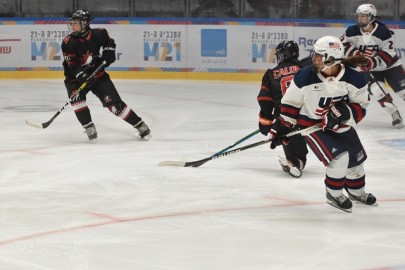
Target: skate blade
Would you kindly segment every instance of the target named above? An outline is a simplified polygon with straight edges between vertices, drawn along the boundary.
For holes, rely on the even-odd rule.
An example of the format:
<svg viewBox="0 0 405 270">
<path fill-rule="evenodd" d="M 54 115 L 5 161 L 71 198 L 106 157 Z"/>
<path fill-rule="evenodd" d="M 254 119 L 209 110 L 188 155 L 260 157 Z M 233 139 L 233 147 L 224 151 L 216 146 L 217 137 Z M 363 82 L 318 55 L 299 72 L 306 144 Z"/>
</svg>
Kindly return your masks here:
<svg viewBox="0 0 405 270">
<path fill-rule="evenodd" d="M 148 141 L 152 138 L 151 134 L 149 134 L 147 135 L 142 138 L 141 139 L 141 140 Z"/>
<path fill-rule="evenodd" d="M 332 206 L 336 208 L 345 212 L 352 213 L 352 209 L 351 208 L 349 209 L 344 209 L 339 207 L 335 204 L 332 202 L 328 200 L 327 199 L 327 203 Z"/>
<path fill-rule="evenodd" d="M 367 206 L 378 206 L 378 203 L 377 202 L 371 205 L 358 201 L 352 200 L 352 203 L 356 203 L 354 204 L 358 205 L 362 206 L 360 205 Z"/>
</svg>

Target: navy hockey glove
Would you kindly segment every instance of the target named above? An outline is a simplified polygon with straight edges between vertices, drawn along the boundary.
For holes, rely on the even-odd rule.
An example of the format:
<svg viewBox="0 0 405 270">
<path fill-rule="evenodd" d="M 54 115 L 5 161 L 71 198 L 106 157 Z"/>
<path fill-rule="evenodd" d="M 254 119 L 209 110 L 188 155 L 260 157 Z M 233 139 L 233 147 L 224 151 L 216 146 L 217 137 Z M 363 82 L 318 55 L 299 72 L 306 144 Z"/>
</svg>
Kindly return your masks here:
<svg viewBox="0 0 405 270">
<path fill-rule="evenodd" d="M 339 126 L 341 123 L 350 119 L 350 111 L 348 106 L 344 103 L 339 103 L 341 104 L 336 104 L 332 106 L 329 110 L 323 117 L 321 125 L 323 131 L 330 130 L 334 131 L 338 130 Z"/>
<path fill-rule="evenodd" d="M 289 143 L 289 140 L 285 135 L 292 131 L 292 124 L 283 120 L 282 118 L 278 118 L 278 119 L 274 121 L 270 131 L 271 138 L 270 139 L 271 143 L 269 148 L 274 149 L 281 144 L 286 145 Z"/>
<path fill-rule="evenodd" d="M 116 55 L 115 46 L 110 46 L 108 47 L 104 47 L 102 53 L 102 59 L 106 61 L 106 67 L 107 67 L 114 62 L 115 62 L 116 58 Z"/>
</svg>

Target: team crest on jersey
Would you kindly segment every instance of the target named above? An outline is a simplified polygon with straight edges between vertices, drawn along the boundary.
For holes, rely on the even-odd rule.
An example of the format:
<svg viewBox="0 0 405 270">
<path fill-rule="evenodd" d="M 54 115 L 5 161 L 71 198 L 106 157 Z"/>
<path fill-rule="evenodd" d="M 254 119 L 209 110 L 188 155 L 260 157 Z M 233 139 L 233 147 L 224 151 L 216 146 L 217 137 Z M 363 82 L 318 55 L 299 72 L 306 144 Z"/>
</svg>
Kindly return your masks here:
<svg viewBox="0 0 405 270">
<path fill-rule="evenodd" d="M 112 100 L 110 96 L 105 96 L 104 98 L 104 102 L 107 103 L 111 101 Z"/>
<path fill-rule="evenodd" d="M 348 97 L 346 96 L 339 96 L 335 97 L 320 97 L 318 103 L 318 108 L 317 108 L 315 113 L 319 116 L 323 116 L 329 109 L 332 105 L 342 101 L 346 99 Z"/>
</svg>

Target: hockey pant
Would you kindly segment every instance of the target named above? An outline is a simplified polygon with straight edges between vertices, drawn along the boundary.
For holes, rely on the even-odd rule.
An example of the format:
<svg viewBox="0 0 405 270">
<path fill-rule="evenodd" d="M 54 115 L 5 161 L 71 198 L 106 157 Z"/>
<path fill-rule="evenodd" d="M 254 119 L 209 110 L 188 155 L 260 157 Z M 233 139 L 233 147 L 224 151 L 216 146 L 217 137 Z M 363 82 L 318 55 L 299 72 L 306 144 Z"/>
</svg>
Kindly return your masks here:
<svg viewBox="0 0 405 270">
<path fill-rule="evenodd" d="M 291 162 L 293 165 L 301 170 L 303 170 L 306 164 L 308 151 L 307 146 L 305 140 L 302 136 L 297 135 L 297 136 L 292 136 L 287 145 L 283 145 L 283 149 L 287 160 Z"/>
<path fill-rule="evenodd" d="M 108 74 L 104 72 L 104 75 L 88 88 L 84 89 L 77 99 L 73 100 L 71 104 L 73 108 L 77 118 L 83 126 L 91 122 L 92 122 L 91 114 L 86 101 L 86 94 L 90 91 L 95 95 L 96 95 L 103 105 L 103 107 L 107 107 L 113 114 L 127 122 L 133 126 L 137 124 L 141 119 L 132 109 L 128 107 L 124 101 L 122 101 L 115 87 Z M 65 85 L 67 89 L 69 97 L 73 94 L 77 87 L 76 83 L 67 81 L 65 81 Z"/>
<path fill-rule="evenodd" d="M 350 128 L 349 130 L 342 133 L 336 133 L 332 131 L 325 131 L 319 130 L 305 137 L 308 145 L 320 161 L 325 165 L 326 169 L 325 185 L 328 191 L 335 197 L 339 196 L 343 192 L 343 188 L 347 187 L 352 194 L 362 194 L 364 190 L 365 180 L 365 176 L 363 166 L 364 161 L 368 158 L 359 138 L 354 128 Z"/>
<path fill-rule="evenodd" d="M 371 94 L 377 99 L 382 107 L 390 114 L 395 111 L 396 107 L 392 102 L 392 99 L 386 86 L 385 87 L 385 82 L 389 83 L 388 84 L 399 97 L 403 100 L 405 100 L 405 71 L 401 65 L 394 67 L 381 71 L 372 71 L 373 79 L 366 73 L 364 73 L 371 85 L 369 85 Z M 383 99 L 387 96 L 386 100 Z M 388 107 L 387 110 L 384 106 Z M 374 78 L 376 82 L 378 83 L 374 82 Z"/>
</svg>

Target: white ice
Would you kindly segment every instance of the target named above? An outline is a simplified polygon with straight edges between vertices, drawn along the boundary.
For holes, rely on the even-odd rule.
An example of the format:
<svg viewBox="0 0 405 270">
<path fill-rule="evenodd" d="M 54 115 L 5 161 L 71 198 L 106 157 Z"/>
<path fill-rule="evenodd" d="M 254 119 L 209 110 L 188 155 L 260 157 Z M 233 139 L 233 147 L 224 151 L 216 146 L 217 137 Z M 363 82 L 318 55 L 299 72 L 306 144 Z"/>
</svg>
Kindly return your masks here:
<svg viewBox="0 0 405 270">
<path fill-rule="evenodd" d="M 36 129 L 25 124 L 25 118 L 46 122 L 68 101 L 64 87 L 60 80 L 0 80 L 0 137 L 0 270 L 262 270 L 266 269 L 391 270 L 405 269 L 405 130 L 391 127 L 391 118 L 373 101 L 364 120 L 357 128 L 368 155 L 366 166 L 366 190 L 377 197 L 380 206 L 372 207 L 354 205 L 351 215 L 325 204 L 324 166 L 311 153 L 302 178 L 295 180 L 281 170 L 277 161 L 282 149 L 270 150 L 267 144 L 211 161 L 198 168 L 158 167 L 158 163 L 165 160 L 192 161 L 208 157 L 257 129 L 258 109 L 256 98 L 260 83 L 146 80 L 114 80 L 122 99 L 140 115 L 151 128 L 153 138 L 149 141 L 139 141 L 133 128 L 101 106 L 96 97 L 89 93 L 88 102 L 99 136 L 97 143 L 90 143 L 70 107 L 63 111 L 47 129 Z M 265 139 L 264 135 L 258 134 L 237 147 Z M 393 95 L 404 117 L 405 103 Z"/>
</svg>

